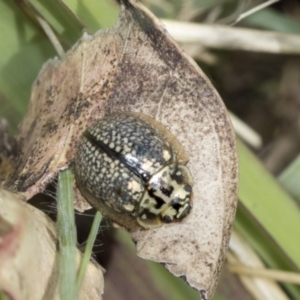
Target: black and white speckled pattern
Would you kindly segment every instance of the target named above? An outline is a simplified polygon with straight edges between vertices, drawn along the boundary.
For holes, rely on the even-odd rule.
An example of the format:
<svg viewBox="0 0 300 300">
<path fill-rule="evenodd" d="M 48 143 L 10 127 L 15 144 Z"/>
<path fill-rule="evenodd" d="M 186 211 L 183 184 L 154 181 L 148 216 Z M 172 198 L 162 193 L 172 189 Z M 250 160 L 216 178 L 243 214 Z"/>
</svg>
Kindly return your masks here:
<svg viewBox="0 0 300 300">
<path fill-rule="evenodd" d="M 157 130 L 147 123 L 133 115 L 124 113 L 118 113 L 102 119 L 88 129 L 89 133 L 98 141 L 100 141 L 122 157 L 128 165 L 132 165 L 134 169 L 139 170 L 143 174 L 150 176 L 159 170 L 173 159 L 172 148 L 163 136 L 158 133 Z"/>
<path fill-rule="evenodd" d="M 134 209 L 138 203 L 144 191 L 144 187 L 139 177 L 134 175 L 127 167 L 117 159 L 110 156 L 91 143 L 85 136 L 83 136 L 80 145 L 81 151 L 78 151 L 76 167 L 77 177 L 81 178 L 81 183 L 96 199 L 100 199 L 104 201 L 106 205 L 113 207 L 117 211 L 131 212 L 134 213 Z"/>
<path fill-rule="evenodd" d="M 182 170 L 186 170 L 185 166 L 178 165 L 176 151 L 162 132 L 149 123 L 131 113 L 116 113 L 101 119 L 85 131 L 80 142 L 79 147 L 75 161 L 76 177 L 79 187 L 91 204 L 96 207 L 100 205 L 105 206 L 106 213 L 117 223 L 119 219 L 114 214 L 124 213 L 136 219 L 140 226 L 148 228 L 160 226 L 163 222 L 167 223 L 181 219 L 187 215 L 191 208 L 191 184 L 192 180 L 188 170 L 182 173 Z"/>
</svg>

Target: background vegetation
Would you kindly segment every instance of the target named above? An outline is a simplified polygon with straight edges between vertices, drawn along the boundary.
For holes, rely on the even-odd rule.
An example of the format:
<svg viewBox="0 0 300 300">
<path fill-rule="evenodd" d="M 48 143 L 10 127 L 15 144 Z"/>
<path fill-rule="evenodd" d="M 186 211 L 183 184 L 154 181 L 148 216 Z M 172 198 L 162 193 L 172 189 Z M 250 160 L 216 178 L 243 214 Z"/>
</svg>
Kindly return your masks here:
<svg viewBox="0 0 300 300">
<path fill-rule="evenodd" d="M 300 299 L 299 273 L 300 267 L 300 155 L 300 69 L 299 46 L 290 47 L 288 51 L 272 51 L 272 44 L 268 50 L 261 44 L 256 42 L 261 35 L 271 31 L 283 44 L 292 39 L 300 39 L 300 3 L 296 0 L 275 1 L 273 5 L 251 14 L 233 26 L 239 16 L 266 1 L 252 0 L 168 0 L 144 0 L 143 3 L 161 18 L 207 25 L 214 31 L 214 23 L 233 29 L 227 35 L 234 34 L 237 28 L 253 30 L 254 38 L 247 40 L 247 32 L 239 32 L 247 41 L 229 46 L 206 46 L 210 39 L 200 42 L 197 38 L 181 45 L 200 65 L 220 93 L 227 107 L 238 119 L 235 125 L 239 138 L 238 142 L 240 163 L 240 200 L 234 230 L 235 234 L 232 241 L 228 258 L 215 299 Z M 68 50 L 82 35 L 83 30 L 94 34 L 98 29 L 112 27 L 117 18 L 119 7 L 113 0 L 61 1 L 37 0 L 17 1 L 1 0 L 0 5 L 0 101 L 0 115 L 9 121 L 12 134 L 16 132 L 17 126 L 25 112 L 29 99 L 31 85 L 45 61 L 58 54 L 42 28 L 43 21 L 51 26 L 64 49 Z M 141 260 L 135 256 L 134 246 L 126 234 L 108 227 L 104 219 L 94 250 L 95 256 L 106 269 L 104 299 L 199 299 L 198 293 L 189 288 L 181 279 L 173 278 L 162 266 Z M 93 210 L 87 215 L 76 215 L 79 242 L 85 243 L 92 220 Z M 47 202 L 39 196 L 30 202 L 40 207 L 55 218 L 51 199 Z M 262 275 L 280 280 L 278 285 L 272 280 L 258 280 Z M 243 50 L 246 42 L 248 51 Z"/>
</svg>

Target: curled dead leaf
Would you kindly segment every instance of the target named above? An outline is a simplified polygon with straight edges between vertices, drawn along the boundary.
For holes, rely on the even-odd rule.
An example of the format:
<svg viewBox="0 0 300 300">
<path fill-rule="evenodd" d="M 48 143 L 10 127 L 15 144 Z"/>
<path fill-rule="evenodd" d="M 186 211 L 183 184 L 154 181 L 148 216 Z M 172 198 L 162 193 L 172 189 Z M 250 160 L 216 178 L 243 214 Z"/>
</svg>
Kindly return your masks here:
<svg viewBox="0 0 300 300">
<path fill-rule="evenodd" d="M 170 224 L 154 230 L 136 230 L 130 233 L 136 242 L 138 255 L 144 258 L 163 263 L 167 269 L 175 275 L 185 277 L 187 282 L 200 292 L 202 299 L 212 299 L 229 240 L 237 202 L 237 156 L 234 135 L 225 107 L 217 92 L 195 62 L 180 49 L 168 34 L 160 22 L 144 7 L 131 1 L 124 0 L 117 25 L 110 30 L 100 31 L 93 36 L 85 35 L 67 54 L 63 60 L 54 59 L 46 63 L 33 86 L 30 105 L 18 134 L 19 160 L 15 170 L 6 184 L 9 189 L 19 193 L 26 199 L 43 190 L 61 169 L 67 168 L 74 158 L 79 136 L 90 124 L 104 115 L 117 111 L 129 111 L 140 112 L 153 117 L 167 127 L 183 145 L 191 158 L 188 164 L 194 179 L 194 200 L 192 213 L 181 224 Z M 90 206 L 79 197 L 76 206 L 82 210 Z"/>
<path fill-rule="evenodd" d="M 0 190 L 0 204 L 1 208 L 0 213 L 0 290 L 5 292 L 10 298 L 15 300 L 30 299 L 34 300 L 45 299 L 59 299 L 58 290 L 58 265 L 57 260 L 58 256 L 57 247 L 58 242 L 56 228 L 55 224 L 44 213 L 33 207 L 19 201 L 15 194 L 4 190 Z M 104 284 L 102 270 L 100 266 L 90 262 L 85 276 L 80 294 L 80 299 L 102 299 L 101 295 L 103 291 Z M 77 250 L 77 259 L 78 265 L 82 254 Z"/>
</svg>

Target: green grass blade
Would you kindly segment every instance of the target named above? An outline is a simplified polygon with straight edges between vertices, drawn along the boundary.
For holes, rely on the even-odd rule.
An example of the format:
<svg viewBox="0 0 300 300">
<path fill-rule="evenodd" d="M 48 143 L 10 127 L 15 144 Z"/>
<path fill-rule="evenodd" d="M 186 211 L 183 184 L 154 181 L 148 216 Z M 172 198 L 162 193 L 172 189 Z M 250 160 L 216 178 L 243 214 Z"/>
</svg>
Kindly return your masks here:
<svg viewBox="0 0 300 300">
<path fill-rule="evenodd" d="M 67 6 L 69 10 L 73 12 L 76 16 L 91 32 L 95 32 L 101 28 L 108 28 L 112 27 L 116 23 L 120 9 L 118 4 L 114 1 L 108 0 L 91 0 L 87 1 L 71 0 L 64 0 L 63 3 Z"/>
<path fill-rule="evenodd" d="M 97 236 L 98 231 L 102 218 L 102 214 L 98 211 L 97 211 L 94 218 L 93 222 L 87 241 L 84 253 L 82 257 L 77 276 L 76 283 L 77 290 L 79 293 L 82 284 L 87 267 L 90 260 L 94 243 Z"/>
<path fill-rule="evenodd" d="M 76 16 L 69 10 L 59 1 L 39 0 L 30 0 L 31 4 L 35 9 L 53 29 L 57 33 L 61 39 L 61 42 L 66 45 L 66 50 L 72 46 L 82 35 L 84 28 L 84 26 Z"/>
<path fill-rule="evenodd" d="M 59 240 L 59 281 L 60 285 L 59 287 L 60 299 L 69 300 L 76 300 L 78 297 L 75 283 L 76 281 L 76 246 L 77 240 L 74 213 L 74 204 L 73 185 L 74 177 L 71 170 L 67 169 L 59 173 L 57 196 L 58 209 L 57 216 L 57 221 Z"/>
<path fill-rule="evenodd" d="M 300 253 L 299 249 L 300 241 L 300 210 L 291 197 L 282 189 L 278 183 L 269 173 L 249 150 L 240 142 L 238 142 L 240 169 L 240 187 L 239 196 L 241 201 L 244 205 L 256 218 L 259 222 L 284 250 L 299 269 L 300 267 Z"/>
<path fill-rule="evenodd" d="M 278 178 L 280 182 L 294 199 L 296 199 L 299 204 L 300 204 L 300 155 L 298 155 L 296 159 L 286 168 Z"/>
<path fill-rule="evenodd" d="M 234 225 L 234 229 L 245 238 L 251 247 L 252 247 L 268 266 L 275 269 L 291 271 L 297 272 L 298 270 L 290 259 L 274 241 L 270 235 L 265 231 L 257 221 L 254 216 L 252 216 L 246 208 L 240 203 L 237 210 L 237 213 Z M 300 299 L 300 290 L 299 286 L 291 284 L 284 284 L 285 287 L 294 298 L 295 299 Z"/>
<path fill-rule="evenodd" d="M 251 15 L 245 19 L 245 22 L 250 25 L 258 26 L 265 29 L 285 33 L 296 34 L 300 34 L 300 24 L 299 20 L 291 18 L 287 15 L 284 15 L 270 8 L 267 8 Z"/>
<path fill-rule="evenodd" d="M 45 61 L 56 54 L 51 44 L 39 28 L 37 28 L 33 22 L 27 18 L 14 1 L 5 0 L 0 2 L 0 10 L 1 14 L 0 23 L 0 47 L 1 51 L 0 60 L 0 85 L 2 97 L 0 99 L 1 110 L 0 111 L 0 117 L 6 117 L 13 116 L 10 120 L 10 124 L 18 124 L 21 120 L 27 106 L 30 96 L 31 85 Z"/>
<path fill-rule="evenodd" d="M 299 271 L 300 267 L 300 253 L 299 249 L 300 241 L 300 211 L 298 206 L 288 194 L 283 190 L 279 184 L 262 165 L 256 157 L 238 140 L 238 145 L 240 172 L 240 189 L 239 194 L 240 202 L 235 223 L 235 229 L 243 235 L 257 252 L 267 263 L 270 267 L 286 270 Z M 289 291 L 296 299 L 300 299 L 300 286 L 290 285 L 285 285 Z"/>
<path fill-rule="evenodd" d="M 6 294 L 2 291 L 0 291 L 0 300 L 9 300 L 9 297 L 6 295 L 8 294 Z"/>
</svg>

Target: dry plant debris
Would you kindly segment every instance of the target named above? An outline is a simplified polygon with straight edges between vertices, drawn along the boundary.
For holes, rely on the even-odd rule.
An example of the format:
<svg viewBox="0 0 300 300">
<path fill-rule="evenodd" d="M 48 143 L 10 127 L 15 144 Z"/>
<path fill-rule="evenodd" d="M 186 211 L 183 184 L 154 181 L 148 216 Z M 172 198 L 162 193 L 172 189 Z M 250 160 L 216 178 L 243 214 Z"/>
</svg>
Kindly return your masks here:
<svg viewBox="0 0 300 300">
<path fill-rule="evenodd" d="M 33 85 L 29 108 L 17 137 L 19 154 L 15 170 L 6 183 L 6 187 L 27 199 L 44 190 L 46 185 L 57 175 L 58 171 L 66 168 L 72 163 L 80 134 L 90 125 L 104 115 L 117 111 L 132 111 L 147 114 L 163 124 L 176 136 L 191 157 L 188 164 L 194 179 L 194 194 L 193 209 L 190 215 L 180 224 L 170 224 L 157 229 L 147 231 L 140 229 L 131 232 L 132 237 L 136 243 L 138 255 L 144 258 L 163 263 L 168 270 L 175 275 L 184 277 L 189 284 L 200 292 L 202 299 L 211 299 L 213 295 L 228 245 L 237 202 L 237 156 L 233 130 L 223 102 L 218 94 L 196 63 L 178 47 L 155 16 L 141 5 L 128 0 L 124 0 L 117 25 L 110 30 L 100 31 L 93 36 L 85 35 L 66 55 L 62 60 L 54 59 L 47 62 Z M 83 210 L 89 206 L 83 199 L 76 202 L 77 209 Z"/>
<path fill-rule="evenodd" d="M 0 190 L 0 204 L 1 208 L 0 215 L 0 290 L 4 292 L 14 300 L 30 299 L 34 300 L 45 299 L 59 299 L 58 290 L 59 281 L 57 258 L 58 254 L 57 246 L 58 242 L 56 226 L 44 213 L 33 207 L 19 201 L 15 194 L 4 190 Z M 101 299 L 104 285 L 102 270 L 100 266 L 91 262 L 89 264 L 80 293 L 80 299 Z M 81 252 L 77 249 L 77 264 L 79 264 L 81 257 Z"/>
</svg>

